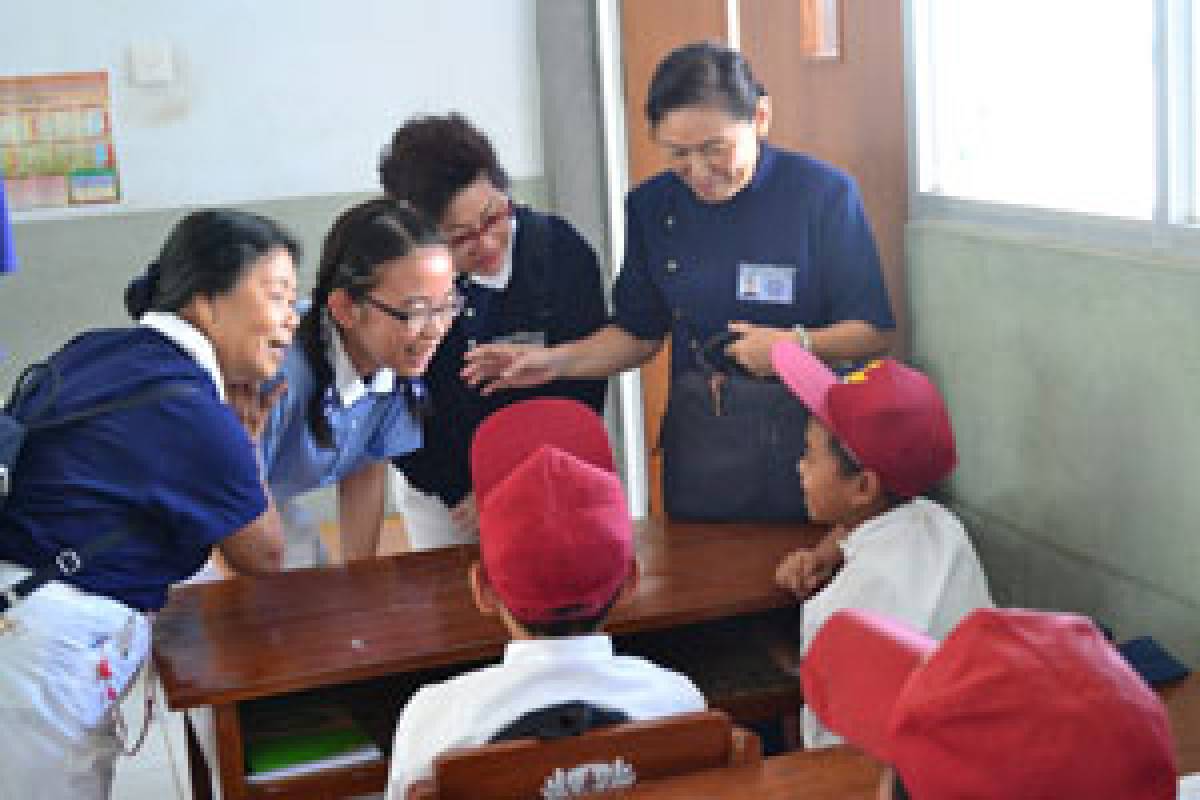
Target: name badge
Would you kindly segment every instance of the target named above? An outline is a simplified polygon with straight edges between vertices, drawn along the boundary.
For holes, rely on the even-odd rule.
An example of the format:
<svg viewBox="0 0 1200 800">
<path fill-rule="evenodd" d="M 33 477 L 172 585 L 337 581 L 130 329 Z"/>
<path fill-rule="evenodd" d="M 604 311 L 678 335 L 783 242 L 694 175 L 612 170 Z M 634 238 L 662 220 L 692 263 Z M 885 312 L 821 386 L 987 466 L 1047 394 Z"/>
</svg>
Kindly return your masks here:
<svg viewBox="0 0 1200 800">
<path fill-rule="evenodd" d="M 737 296 L 739 301 L 779 304 L 789 304 L 794 303 L 795 267 L 784 265 L 767 265 L 740 263 L 738 271 Z"/>
<path fill-rule="evenodd" d="M 518 331 L 508 334 L 495 337 L 491 342 L 497 344 L 515 344 L 545 346 L 546 342 L 546 334 L 542 331 Z"/>
</svg>

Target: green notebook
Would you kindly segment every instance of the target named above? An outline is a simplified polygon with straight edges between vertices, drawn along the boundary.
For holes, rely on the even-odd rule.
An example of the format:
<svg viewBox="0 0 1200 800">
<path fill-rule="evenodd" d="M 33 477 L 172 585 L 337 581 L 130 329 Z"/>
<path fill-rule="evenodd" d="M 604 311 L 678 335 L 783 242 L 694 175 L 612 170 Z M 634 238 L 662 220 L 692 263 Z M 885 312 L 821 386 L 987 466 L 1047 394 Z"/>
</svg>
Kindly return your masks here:
<svg viewBox="0 0 1200 800">
<path fill-rule="evenodd" d="M 241 710 L 245 742 L 244 754 L 248 779 L 274 779 L 383 758 L 383 754 L 341 704 L 329 701 L 318 693 L 303 693 L 256 700 L 245 704 Z"/>
<path fill-rule="evenodd" d="M 362 730 L 355 726 L 351 727 L 313 731 L 305 731 L 262 738 L 246 745 L 246 767 L 249 774 L 267 772 L 326 759 L 374 745 Z"/>
</svg>

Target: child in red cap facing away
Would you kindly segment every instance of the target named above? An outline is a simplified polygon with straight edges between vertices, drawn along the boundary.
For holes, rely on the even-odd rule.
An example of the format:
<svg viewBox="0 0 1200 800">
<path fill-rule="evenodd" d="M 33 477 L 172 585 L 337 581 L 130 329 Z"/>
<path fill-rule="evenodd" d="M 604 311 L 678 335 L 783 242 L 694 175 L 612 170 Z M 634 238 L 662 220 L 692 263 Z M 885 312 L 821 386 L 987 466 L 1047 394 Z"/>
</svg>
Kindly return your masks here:
<svg viewBox="0 0 1200 800">
<path fill-rule="evenodd" d="M 818 592 L 814 582 L 821 577 L 821 558 L 808 549 L 790 554 L 777 569 L 777 581 L 806 600 L 803 611 L 802 648 L 804 652 L 825 621 L 839 609 L 854 608 L 888 613 L 935 638 L 943 638 L 968 611 L 992 605 L 983 570 L 959 520 L 946 508 L 920 495 L 950 474 L 957 460 L 951 423 L 939 393 L 926 376 L 891 359 L 876 362 L 842 379 L 802 347 L 787 342 L 776 345 L 771 354 L 778 375 L 812 413 L 806 434 L 806 451 L 798 467 L 811 519 L 833 525 L 831 536 L 839 543 L 843 564 Z M 818 747 L 840 743 L 806 707 L 802 720 L 805 746 Z"/>
<path fill-rule="evenodd" d="M 879 614 L 848 610 L 834 613 L 814 639 L 801 669 L 804 697 L 830 728 L 892 768 L 881 783 L 880 798 L 923 800 L 1175 800 L 1177 766 L 1166 712 L 1160 700 L 1087 619 L 1076 615 L 1018 610 L 981 609 L 968 615 L 941 644 Z"/>
<path fill-rule="evenodd" d="M 470 582 L 480 612 L 500 617 L 512 637 L 501 663 L 421 688 L 411 699 L 398 720 L 391 760 L 388 800 L 403 800 L 410 783 L 430 776 L 433 759 L 447 750 L 486 744 L 538 710 L 568 705 L 584 706 L 611 720 L 640 720 L 705 709 L 705 699 L 688 678 L 639 658 L 614 655 L 610 638 L 600 631 L 613 605 L 632 594 L 637 582 L 631 521 L 602 420 L 585 405 L 561 398 L 538 398 L 509 406 L 491 415 L 476 431 L 471 448 L 471 468 L 479 515 L 481 561 L 470 566 Z"/>
</svg>

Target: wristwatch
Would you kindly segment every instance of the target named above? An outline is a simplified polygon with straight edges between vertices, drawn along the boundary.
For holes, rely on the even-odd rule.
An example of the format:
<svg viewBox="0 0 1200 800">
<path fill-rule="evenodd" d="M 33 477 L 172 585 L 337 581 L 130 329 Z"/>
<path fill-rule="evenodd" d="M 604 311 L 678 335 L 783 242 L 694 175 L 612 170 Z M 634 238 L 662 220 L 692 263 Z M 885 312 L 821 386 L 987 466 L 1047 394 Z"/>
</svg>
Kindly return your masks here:
<svg viewBox="0 0 1200 800">
<path fill-rule="evenodd" d="M 801 346 L 808 351 L 812 352 L 812 337 L 808 330 L 802 325 L 794 325 L 792 330 Z"/>
</svg>

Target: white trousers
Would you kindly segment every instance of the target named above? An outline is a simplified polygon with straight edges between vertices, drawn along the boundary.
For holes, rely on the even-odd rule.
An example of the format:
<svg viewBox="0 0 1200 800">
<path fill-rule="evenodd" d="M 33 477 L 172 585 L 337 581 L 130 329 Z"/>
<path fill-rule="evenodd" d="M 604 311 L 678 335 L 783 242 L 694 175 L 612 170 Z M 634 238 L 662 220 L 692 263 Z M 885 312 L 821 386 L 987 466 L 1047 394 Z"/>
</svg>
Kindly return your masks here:
<svg viewBox="0 0 1200 800">
<path fill-rule="evenodd" d="M 116 601 L 53 582 L 37 590 L 5 614 L 16 626 L 0 634 L 0 800 L 25 800 L 45 798 L 56 800 L 105 800 L 110 794 L 115 761 L 121 746 L 109 708 L 126 690 L 149 654 L 150 626 L 147 617 Z M 26 568 L 0 562 L 0 586 L 9 586 L 29 574 Z"/>
<path fill-rule="evenodd" d="M 465 529 L 454 521 L 447 507 L 436 495 L 426 494 L 411 486 L 399 472 L 396 484 L 396 503 L 403 516 L 405 529 L 408 539 L 410 550 L 425 550 L 478 541 L 478 531 L 474 529 Z"/>
<path fill-rule="evenodd" d="M 288 569 L 329 565 L 329 555 L 320 536 L 319 525 L 313 513 L 296 498 L 290 498 L 277 503 L 277 507 L 283 525 L 285 541 L 283 568 Z"/>
</svg>

